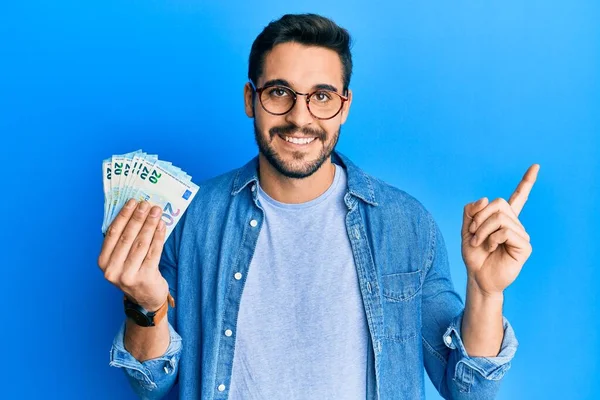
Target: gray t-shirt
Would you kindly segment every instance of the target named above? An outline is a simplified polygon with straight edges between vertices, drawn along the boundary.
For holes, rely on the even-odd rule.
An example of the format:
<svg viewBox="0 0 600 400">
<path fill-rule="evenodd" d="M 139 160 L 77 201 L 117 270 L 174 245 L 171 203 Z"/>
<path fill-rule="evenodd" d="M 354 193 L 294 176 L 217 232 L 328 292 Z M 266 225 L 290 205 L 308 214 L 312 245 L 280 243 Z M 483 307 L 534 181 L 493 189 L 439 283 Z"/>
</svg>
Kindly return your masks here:
<svg viewBox="0 0 600 400">
<path fill-rule="evenodd" d="M 366 368 L 368 329 L 352 252 L 345 225 L 346 208 L 343 198 L 346 191 L 346 175 L 343 168 L 337 164 L 333 184 L 318 198 L 299 204 L 285 204 L 272 199 L 258 186 L 258 197 L 265 216 L 242 295 L 238 318 L 230 393 L 229 399 L 349 399 L 366 399 Z"/>
</svg>

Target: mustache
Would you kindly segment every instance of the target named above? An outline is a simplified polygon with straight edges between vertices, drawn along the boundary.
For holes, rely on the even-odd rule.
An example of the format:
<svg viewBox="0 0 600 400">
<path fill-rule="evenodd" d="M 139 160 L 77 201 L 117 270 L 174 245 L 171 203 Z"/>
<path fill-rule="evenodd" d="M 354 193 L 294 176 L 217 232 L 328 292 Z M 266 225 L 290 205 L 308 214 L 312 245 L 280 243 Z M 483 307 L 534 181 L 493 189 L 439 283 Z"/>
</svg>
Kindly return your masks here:
<svg viewBox="0 0 600 400">
<path fill-rule="evenodd" d="M 274 127 L 269 130 L 271 141 L 275 135 L 286 135 L 293 134 L 297 132 L 301 132 L 305 136 L 315 137 L 320 140 L 324 141 L 326 137 L 326 132 L 324 131 L 305 127 L 299 129 L 296 125 L 288 124 L 290 125 L 280 126 Z"/>
</svg>

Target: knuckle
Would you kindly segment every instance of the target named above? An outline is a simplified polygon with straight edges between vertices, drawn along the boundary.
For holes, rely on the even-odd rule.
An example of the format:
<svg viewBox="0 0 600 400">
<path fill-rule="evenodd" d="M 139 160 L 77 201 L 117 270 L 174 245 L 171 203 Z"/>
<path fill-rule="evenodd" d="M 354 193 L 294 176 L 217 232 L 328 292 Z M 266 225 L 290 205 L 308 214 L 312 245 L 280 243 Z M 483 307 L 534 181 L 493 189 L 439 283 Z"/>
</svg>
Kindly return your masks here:
<svg viewBox="0 0 600 400">
<path fill-rule="evenodd" d="M 135 212 L 130 219 L 138 223 L 143 223 L 145 220 L 145 214 L 138 211 L 139 212 Z"/>
<path fill-rule="evenodd" d="M 492 204 L 500 209 L 505 209 L 508 204 L 508 203 L 504 198 L 498 197 L 492 201 Z"/>
<path fill-rule="evenodd" d="M 128 244 L 132 242 L 131 234 L 127 232 L 122 232 L 124 233 L 120 236 L 119 241 L 124 244 Z"/>
<path fill-rule="evenodd" d="M 118 229 L 117 228 L 114 224 L 114 221 L 113 224 L 110 225 L 106 232 L 106 237 L 111 238 L 115 237 L 118 233 Z"/>
<path fill-rule="evenodd" d="M 162 252 L 162 246 L 151 246 L 146 255 L 145 260 L 146 262 L 153 263 L 157 261 L 160 257 Z"/>
<path fill-rule="evenodd" d="M 124 209 L 122 209 L 117 215 L 115 218 L 115 220 L 118 220 L 126 222 L 129 218 L 129 216 L 125 214 Z"/>
<path fill-rule="evenodd" d="M 122 287 L 127 288 L 131 288 L 136 286 L 137 282 L 137 278 L 135 274 L 127 273 L 129 274 L 123 274 L 123 276 L 121 276 L 120 282 Z"/>
<path fill-rule="evenodd" d="M 131 214 L 130 209 L 129 209 L 126 207 L 122 207 L 118 214 L 119 216 L 127 219 L 129 218 L 128 214 Z"/>
<path fill-rule="evenodd" d="M 142 238 L 137 238 L 133 245 L 133 248 L 136 250 L 142 249 L 148 245 L 148 242 Z"/>
<path fill-rule="evenodd" d="M 502 224 L 506 226 L 513 226 L 515 221 L 506 214 L 507 213 L 499 212 L 497 217 Z"/>
<path fill-rule="evenodd" d="M 105 258 L 103 253 L 101 253 L 98 258 L 97 260 L 97 264 L 100 269 L 104 270 L 105 268 Z"/>
<path fill-rule="evenodd" d="M 104 271 L 104 275 L 105 279 L 114 284 L 116 284 L 119 282 L 120 276 L 118 272 L 113 268 L 108 268 Z"/>
<path fill-rule="evenodd" d="M 156 248 L 152 247 L 148 250 L 148 251 L 146 255 L 145 260 L 150 261 L 154 260 L 156 257 L 158 252 Z"/>
</svg>

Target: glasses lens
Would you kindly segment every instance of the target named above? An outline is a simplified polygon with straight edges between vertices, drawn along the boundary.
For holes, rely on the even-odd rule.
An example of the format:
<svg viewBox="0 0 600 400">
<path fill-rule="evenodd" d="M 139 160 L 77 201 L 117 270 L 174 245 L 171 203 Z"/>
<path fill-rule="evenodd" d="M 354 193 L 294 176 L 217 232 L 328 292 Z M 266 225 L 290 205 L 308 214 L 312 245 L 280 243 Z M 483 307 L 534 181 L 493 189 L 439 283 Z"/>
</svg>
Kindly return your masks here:
<svg viewBox="0 0 600 400">
<path fill-rule="evenodd" d="M 289 111 L 293 107 L 295 99 L 294 93 L 288 88 L 281 86 L 273 86 L 265 88 L 262 92 L 260 100 L 266 111 L 275 114 L 283 114 Z"/>
<path fill-rule="evenodd" d="M 333 117 L 340 109 L 342 105 L 342 101 L 341 97 L 334 92 L 324 90 L 315 92 L 310 98 L 309 106 L 311 111 L 317 118 L 321 118 L 325 119 Z"/>
</svg>

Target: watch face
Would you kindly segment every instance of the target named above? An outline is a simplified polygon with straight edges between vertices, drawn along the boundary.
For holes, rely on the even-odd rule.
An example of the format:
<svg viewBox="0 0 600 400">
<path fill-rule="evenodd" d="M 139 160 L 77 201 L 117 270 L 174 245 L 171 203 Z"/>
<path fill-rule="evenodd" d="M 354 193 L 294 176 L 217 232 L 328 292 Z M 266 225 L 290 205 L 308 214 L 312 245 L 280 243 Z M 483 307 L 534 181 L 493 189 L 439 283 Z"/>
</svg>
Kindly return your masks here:
<svg viewBox="0 0 600 400">
<path fill-rule="evenodd" d="M 130 318 L 138 325 L 146 327 L 151 326 L 152 326 L 152 324 L 149 318 L 145 315 L 134 309 L 129 308 L 125 310 L 126 315 Z"/>
</svg>

